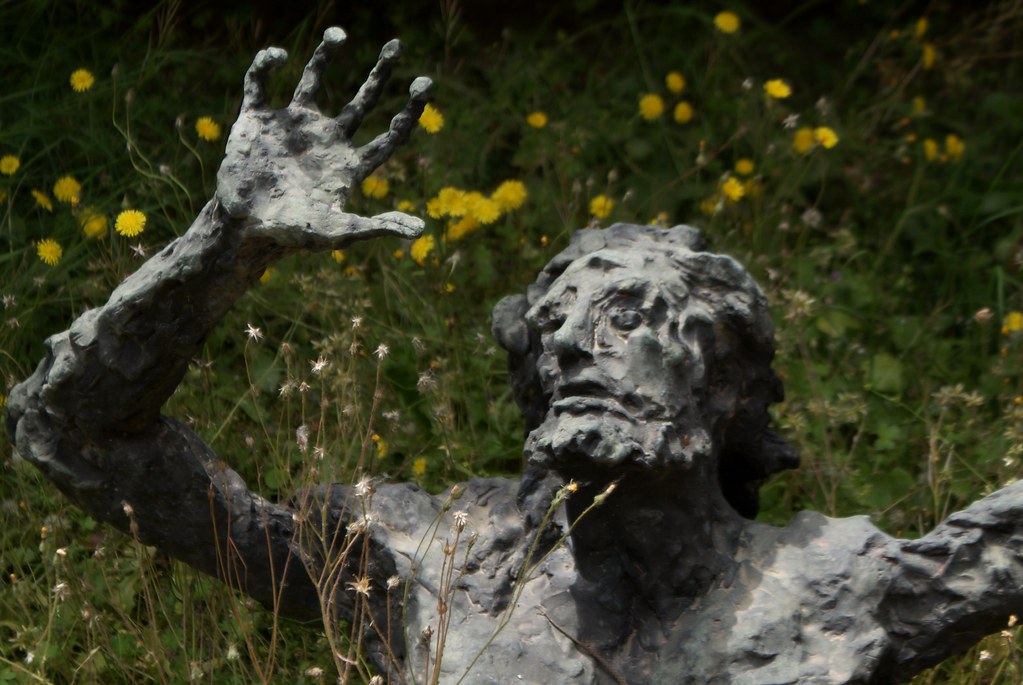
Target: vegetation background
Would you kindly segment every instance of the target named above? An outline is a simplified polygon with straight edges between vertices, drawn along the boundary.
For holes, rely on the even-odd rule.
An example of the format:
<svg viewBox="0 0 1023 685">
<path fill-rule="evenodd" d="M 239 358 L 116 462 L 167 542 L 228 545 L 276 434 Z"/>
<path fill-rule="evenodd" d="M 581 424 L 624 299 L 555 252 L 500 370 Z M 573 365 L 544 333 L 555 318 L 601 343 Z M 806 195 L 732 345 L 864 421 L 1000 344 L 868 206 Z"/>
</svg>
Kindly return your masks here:
<svg viewBox="0 0 1023 685">
<path fill-rule="evenodd" d="M 351 479 L 357 463 L 382 478 L 412 479 L 435 491 L 474 475 L 517 473 L 523 426 L 505 383 L 505 362 L 489 335 L 489 310 L 502 295 L 520 292 L 576 229 L 618 222 L 699 225 L 716 250 L 735 255 L 753 271 L 775 306 L 779 345 L 776 367 L 787 383 L 788 400 L 774 411 L 778 424 L 803 453 L 803 467 L 766 484 L 761 518 L 782 524 L 803 507 L 838 516 L 868 513 L 890 533 L 915 537 L 963 505 L 1019 477 L 1023 452 L 1023 3 L 1007 0 L 974 6 L 950 2 L 658 3 L 581 0 L 554 4 L 442 1 L 367 9 L 360 3 L 154 3 L 10 0 L 0 3 L 0 297 L 0 405 L 45 353 L 41 341 L 105 298 L 120 280 L 185 229 L 212 192 L 226 134 L 240 103 L 242 76 L 256 50 L 271 44 L 287 47 L 293 56 L 272 81 L 282 104 L 326 26 L 344 25 L 350 40 L 328 73 L 324 107 L 336 111 L 358 87 L 385 39 L 401 36 L 407 53 L 365 134 L 384 129 L 414 75 L 427 74 L 435 80 L 434 111 L 405 147 L 355 196 L 348 209 L 368 215 L 400 206 L 426 218 L 428 237 L 412 244 L 381 240 L 338 253 L 297 256 L 273 267 L 214 334 L 166 411 L 187 420 L 266 497 L 283 498 L 306 482 Z M 83 514 L 15 454 L 6 435 L 0 438 L 0 683 L 332 682 L 338 663 L 323 632 L 295 626 Z M 1004 631 L 917 679 L 920 683 L 1020 683 L 1015 617 Z"/>
</svg>

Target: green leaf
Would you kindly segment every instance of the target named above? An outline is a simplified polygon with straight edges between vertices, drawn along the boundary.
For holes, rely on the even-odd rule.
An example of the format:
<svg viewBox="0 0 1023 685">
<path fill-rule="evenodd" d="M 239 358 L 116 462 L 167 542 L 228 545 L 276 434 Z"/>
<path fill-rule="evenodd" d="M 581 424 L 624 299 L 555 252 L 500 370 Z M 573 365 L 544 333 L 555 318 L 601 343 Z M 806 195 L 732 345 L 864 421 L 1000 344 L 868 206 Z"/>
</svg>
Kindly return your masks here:
<svg viewBox="0 0 1023 685">
<path fill-rule="evenodd" d="M 882 394 L 899 395 L 904 388 L 903 369 L 901 362 L 890 354 L 882 352 L 874 355 L 871 359 L 866 370 L 867 378 L 866 387 Z"/>
</svg>

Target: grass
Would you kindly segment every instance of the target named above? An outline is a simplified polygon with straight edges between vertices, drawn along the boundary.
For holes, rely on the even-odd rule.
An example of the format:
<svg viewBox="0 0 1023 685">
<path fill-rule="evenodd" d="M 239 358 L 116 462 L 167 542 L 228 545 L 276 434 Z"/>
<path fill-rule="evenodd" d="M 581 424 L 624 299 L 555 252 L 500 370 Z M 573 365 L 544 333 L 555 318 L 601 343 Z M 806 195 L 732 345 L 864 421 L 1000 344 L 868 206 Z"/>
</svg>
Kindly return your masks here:
<svg viewBox="0 0 1023 685">
<path fill-rule="evenodd" d="M 384 39 L 400 34 L 407 48 L 393 85 L 362 135 L 381 130 L 414 75 L 433 76 L 442 129 L 422 131 L 378 172 L 388 191 L 356 195 L 348 209 L 369 215 L 407 203 L 426 220 L 433 247 L 386 241 L 356 245 L 342 255 L 302 255 L 278 264 L 216 331 L 165 411 L 191 421 L 221 455 L 269 498 L 283 498 L 305 483 L 351 479 L 357 465 L 385 478 L 414 480 L 435 491 L 473 475 L 514 474 L 521 466 L 522 423 L 505 384 L 505 362 L 489 335 L 488 311 L 501 296 L 520 291 L 577 228 L 620 221 L 697 224 L 718 251 L 733 254 L 752 270 L 772 299 L 788 399 L 774 412 L 787 437 L 801 447 L 805 466 L 766 485 L 762 518 L 779 524 L 804 507 L 839 516 L 867 513 L 892 534 L 917 536 L 966 503 L 1015 479 L 1023 452 L 1023 201 L 1022 11 L 1015 2 L 994 2 L 974 11 L 937 1 L 922 15 L 888 2 L 847 3 L 834 10 L 810 3 L 787 15 L 766 17 L 753 4 L 732 6 L 742 27 L 730 35 L 714 27 L 718 5 L 567 4 L 528 24 L 509 14 L 500 22 L 450 0 L 437 11 L 396 8 L 390 18 L 342 15 L 327 2 L 294 21 L 269 22 L 250 10 L 192 11 L 168 1 L 147 12 L 38 0 L 19 0 L 0 6 L 0 24 L 12 30 L 0 53 L 8 78 L 0 98 L 0 155 L 18 159 L 18 170 L 0 175 L 1 398 L 42 358 L 42 340 L 100 302 L 123 277 L 184 229 L 211 193 L 225 138 L 200 139 L 194 123 L 206 115 L 227 129 L 240 102 L 242 74 L 255 51 L 269 43 L 285 45 L 294 57 L 272 80 L 282 102 L 323 28 L 334 20 L 348 28 L 350 41 L 328 76 L 327 108 L 336 111 L 367 71 Z M 327 682 L 340 670 L 335 635 L 293 625 L 85 515 L 3 445 L 0 607 L 0 682 Z M 1007 630 L 916 679 L 921 683 L 1012 683 L 1020 681 L 1016 628 Z M 454 188 L 487 197 L 508 179 L 524 184 L 524 204 L 476 227 L 451 215 Z M 145 232 L 129 240 L 112 231 L 116 215 L 129 207 L 147 215 Z M 56 200 L 53 185 L 67 175 L 82 186 L 76 206 Z M 45 238 L 59 242 L 62 256 L 50 267 L 36 255 Z M 92 88 L 75 93 L 67 79 L 79 67 L 93 72 Z M 768 98 L 764 83 L 783 78 L 792 94 Z M 98 239 L 83 234 L 84 220 L 106 218 Z M 668 88 L 671 71 L 685 78 L 681 93 Z M 49 197 L 52 212 L 38 205 L 33 189 Z M 248 324 L 262 330 L 260 342 L 244 335 Z M 536 111 L 546 115 L 542 128 L 528 122 Z"/>
</svg>

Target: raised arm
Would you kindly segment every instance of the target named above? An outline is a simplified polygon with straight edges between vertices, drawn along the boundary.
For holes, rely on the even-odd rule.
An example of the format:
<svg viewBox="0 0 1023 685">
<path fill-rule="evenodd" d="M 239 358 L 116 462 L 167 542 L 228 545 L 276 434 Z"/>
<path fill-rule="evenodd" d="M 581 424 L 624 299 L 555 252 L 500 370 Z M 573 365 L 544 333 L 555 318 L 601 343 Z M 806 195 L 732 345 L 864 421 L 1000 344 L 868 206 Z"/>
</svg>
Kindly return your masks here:
<svg viewBox="0 0 1023 685">
<path fill-rule="evenodd" d="M 19 454 L 42 470 L 64 493 L 95 515 L 203 571 L 220 576 L 283 614 L 310 619 L 319 618 L 319 606 L 296 537 L 292 511 L 260 498 L 189 429 L 158 412 L 181 380 L 190 361 L 215 325 L 272 261 L 299 249 L 336 249 L 356 240 L 385 235 L 413 237 L 423 229 L 421 220 L 395 212 L 367 218 L 342 211 L 351 190 L 407 139 L 424 106 L 430 81 L 420 77 L 412 83 L 408 105 L 392 119 L 389 130 L 359 149 L 350 142 L 366 111 L 374 106 L 401 48 L 396 40 L 384 46 L 378 62 L 355 97 L 336 118 L 321 114 L 314 103 L 325 65 L 346 37 L 340 28 L 330 28 L 308 64 L 290 104 L 285 109 L 268 109 L 263 81 L 268 71 L 287 57 L 278 47 L 260 51 L 245 77 L 244 101 L 218 174 L 217 191 L 186 234 L 148 261 L 114 291 L 106 304 L 83 314 L 69 329 L 46 340 L 49 352 L 29 379 L 12 389 L 6 422 Z M 378 554 L 369 571 L 387 578 L 387 557 Z"/>
<path fill-rule="evenodd" d="M 1011 614 L 1023 618 L 1023 482 L 1016 482 L 953 514 L 933 531 L 919 540 L 898 540 L 899 553 L 892 558 L 894 577 L 882 606 L 884 624 L 894 646 L 889 674 L 891 682 L 903 682 L 920 671 L 970 647 L 983 637 L 1007 628 Z"/>
</svg>

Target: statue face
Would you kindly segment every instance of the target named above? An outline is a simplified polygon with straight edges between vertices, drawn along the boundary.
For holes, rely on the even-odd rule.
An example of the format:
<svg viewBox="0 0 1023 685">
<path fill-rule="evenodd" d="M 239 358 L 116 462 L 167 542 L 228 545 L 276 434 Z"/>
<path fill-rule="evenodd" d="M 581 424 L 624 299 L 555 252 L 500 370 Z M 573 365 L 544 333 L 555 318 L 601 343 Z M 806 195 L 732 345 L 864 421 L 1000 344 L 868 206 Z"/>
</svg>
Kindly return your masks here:
<svg viewBox="0 0 1023 685">
<path fill-rule="evenodd" d="M 547 293 L 526 314 L 527 323 L 540 333 L 542 352 L 537 363 L 542 386 L 551 399 L 545 421 L 528 436 L 526 448 L 532 462 L 575 477 L 595 468 L 635 467 L 680 469 L 705 460 L 712 454 L 712 429 L 706 399 L 708 371 L 705 365 L 714 345 L 713 320 L 702 304 L 691 300 L 678 270 L 661 251 L 604 249 L 576 260 L 553 284 Z"/>
</svg>

